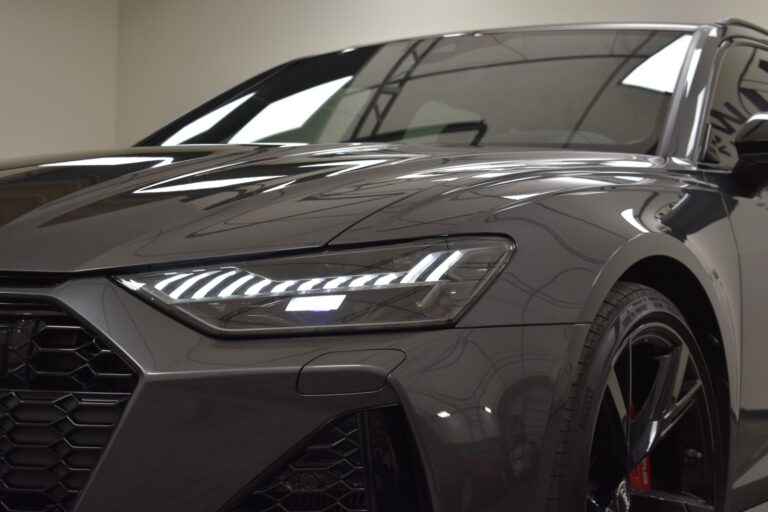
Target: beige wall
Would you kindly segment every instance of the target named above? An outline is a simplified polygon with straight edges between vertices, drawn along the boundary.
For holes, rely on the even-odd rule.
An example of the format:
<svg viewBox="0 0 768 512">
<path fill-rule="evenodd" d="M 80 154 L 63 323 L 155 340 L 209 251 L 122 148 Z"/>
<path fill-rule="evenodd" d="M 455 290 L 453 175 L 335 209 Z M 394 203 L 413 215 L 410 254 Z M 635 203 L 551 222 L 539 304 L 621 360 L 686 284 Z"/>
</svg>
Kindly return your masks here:
<svg viewBox="0 0 768 512">
<path fill-rule="evenodd" d="M 711 21 L 726 15 L 740 16 L 768 26 L 768 2 L 762 0 L 491 0 L 0 0 L 0 157 L 33 153 L 129 144 L 220 91 L 264 69 L 291 58 L 361 44 L 428 33 L 545 23 L 627 20 L 644 21 Z"/>
<path fill-rule="evenodd" d="M 44 152 L 56 152 L 76 149 L 110 147 L 115 144 L 117 53 L 117 0 L 0 0 L 0 158 L 29 155 Z"/>
</svg>

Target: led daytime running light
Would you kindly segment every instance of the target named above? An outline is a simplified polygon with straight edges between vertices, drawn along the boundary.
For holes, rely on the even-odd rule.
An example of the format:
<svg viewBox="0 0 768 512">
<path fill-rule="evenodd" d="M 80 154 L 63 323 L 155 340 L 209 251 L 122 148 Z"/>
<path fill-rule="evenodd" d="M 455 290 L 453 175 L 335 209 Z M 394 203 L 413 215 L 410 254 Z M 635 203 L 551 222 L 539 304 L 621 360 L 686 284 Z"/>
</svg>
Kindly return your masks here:
<svg viewBox="0 0 768 512">
<path fill-rule="evenodd" d="M 169 302 L 180 303 L 217 300 L 229 300 L 275 296 L 284 296 L 366 290 L 371 289 L 415 286 L 434 285 L 442 281 L 444 275 L 464 257 L 465 250 L 431 252 L 417 262 L 410 270 L 399 272 L 371 273 L 357 275 L 317 277 L 276 281 L 236 267 L 228 267 L 163 274 L 158 282 L 145 284 L 147 291 L 155 295 L 160 295 Z"/>
</svg>

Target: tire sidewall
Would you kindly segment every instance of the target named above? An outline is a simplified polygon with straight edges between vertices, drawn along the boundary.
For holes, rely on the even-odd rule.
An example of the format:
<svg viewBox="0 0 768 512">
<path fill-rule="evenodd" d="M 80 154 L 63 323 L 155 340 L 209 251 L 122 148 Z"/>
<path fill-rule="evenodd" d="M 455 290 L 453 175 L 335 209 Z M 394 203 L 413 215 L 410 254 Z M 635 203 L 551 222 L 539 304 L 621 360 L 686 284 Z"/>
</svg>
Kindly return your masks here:
<svg viewBox="0 0 768 512">
<path fill-rule="evenodd" d="M 576 377 L 573 410 L 567 441 L 564 446 L 566 475 L 564 484 L 563 503 L 559 511 L 580 512 L 584 509 L 592 444 L 598 416 L 606 388 L 609 374 L 618 355 L 624 348 L 630 335 L 641 326 L 650 323 L 663 323 L 675 330 L 689 349 L 704 382 L 704 392 L 708 394 L 708 404 L 714 404 L 713 392 L 702 354 L 681 313 L 663 296 L 654 290 L 646 288 L 646 292 L 617 305 L 605 323 L 593 327 L 589 335 L 593 339 L 585 344 L 582 367 Z M 712 429 L 714 446 L 720 446 L 715 411 L 707 409 Z M 716 473 L 716 482 L 722 481 Z"/>
</svg>

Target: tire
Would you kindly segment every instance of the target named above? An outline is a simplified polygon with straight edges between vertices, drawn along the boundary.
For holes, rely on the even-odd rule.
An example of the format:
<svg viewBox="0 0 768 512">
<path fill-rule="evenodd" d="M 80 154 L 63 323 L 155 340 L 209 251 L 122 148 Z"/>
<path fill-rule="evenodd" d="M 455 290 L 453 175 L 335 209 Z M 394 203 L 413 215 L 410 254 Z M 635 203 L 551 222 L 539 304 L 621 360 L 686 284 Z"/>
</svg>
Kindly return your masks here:
<svg viewBox="0 0 768 512">
<path fill-rule="evenodd" d="M 615 512 L 653 510 L 721 511 L 723 474 L 719 448 L 721 443 L 712 384 L 702 353 L 683 316 L 671 301 L 657 291 L 639 284 L 620 282 L 613 288 L 600 309 L 589 332 L 579 360 L 560 431 L 553 467 L 546 510 L 550 512 Z"/>
</svg>

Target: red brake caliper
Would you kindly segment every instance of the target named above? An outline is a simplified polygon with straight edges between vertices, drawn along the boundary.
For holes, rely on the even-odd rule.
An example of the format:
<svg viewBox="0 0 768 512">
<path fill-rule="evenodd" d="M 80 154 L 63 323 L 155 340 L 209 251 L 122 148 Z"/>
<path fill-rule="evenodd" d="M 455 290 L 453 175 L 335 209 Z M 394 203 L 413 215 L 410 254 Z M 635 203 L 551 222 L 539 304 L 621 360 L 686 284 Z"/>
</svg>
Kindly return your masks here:
<svg viewBox="0 0 768 512">
<path fill-rule="evenodd" d="M 648 491 L 652 490 L 651 465 L 651 460 L 649 455 L 644 457 L 638 465 L 629 472 L 628 481 L 630 488 L 637 491 Z M 630 416 L 633 420 L 637 415 L 636 406 L 632 401 L 630 409 Z"/>
</svg>

